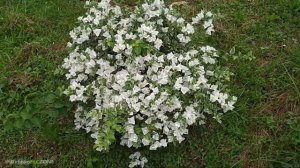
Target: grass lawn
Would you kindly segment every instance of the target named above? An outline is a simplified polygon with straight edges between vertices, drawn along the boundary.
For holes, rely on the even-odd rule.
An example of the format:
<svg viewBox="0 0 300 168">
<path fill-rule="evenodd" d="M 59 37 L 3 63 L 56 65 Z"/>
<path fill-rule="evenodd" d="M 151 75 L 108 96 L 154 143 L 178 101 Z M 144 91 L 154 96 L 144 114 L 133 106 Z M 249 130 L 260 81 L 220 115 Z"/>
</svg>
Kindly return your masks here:
<svg viewBox="0 0 300 168">
<path fill-rule="evenodd" d="M 186 140 L 180 144 L 155 151 L 144 149 L 139 150 L 149 159 L 148 168 L 194 168 L 198 167 L 219 168 L 251 167 L 256 168 L 273 167 L 300 168 L 300 162 L 300 0 L 192 0 L 188 3 L 192 12 L 203 8 L 208 9 L 221 15 L 216 22 L 216 31 L 213 35 L 210 44 L 224 53 L 235 47 L 236 52 L 256 58 L 250 61 L 244 57 L 230 62 L 229 67 L 236 74 L 231 82 L 232 89 L 231 93 L 239 98 L 235 110 L 226 114 L 221 125 L 214 120 L 201 127 L 192 127 Z M 0 0 L 0 135 L 0 167 L 24 167 L 24 165 L 8 165 L 6 160 L 54 160 L 53 164 L 47 165 L 51 167 L 81 167 L 118 168 L 127 167 L 129 162 L 128 156 L 135 150 L 114 144 L 109 152 L 104 153 L 96 152 L 93 148 L 93 141 L 84 131 L 74 131 L 72 107 L 67 98 L 60 94 L 66 81 L 63 75 L 61 66 L 63 59 L 69 54 L 65 46 L 69 39 L 68 33 L 76 26 L 76 18 L 85 12 L 83 6 L 84 2 L 79 0 Z M 118 0 L 118 3 L 133 4 L 134 0 Z M 44 165 L 28 165 L 28 167 L 41 167 Z"/>
</svg>

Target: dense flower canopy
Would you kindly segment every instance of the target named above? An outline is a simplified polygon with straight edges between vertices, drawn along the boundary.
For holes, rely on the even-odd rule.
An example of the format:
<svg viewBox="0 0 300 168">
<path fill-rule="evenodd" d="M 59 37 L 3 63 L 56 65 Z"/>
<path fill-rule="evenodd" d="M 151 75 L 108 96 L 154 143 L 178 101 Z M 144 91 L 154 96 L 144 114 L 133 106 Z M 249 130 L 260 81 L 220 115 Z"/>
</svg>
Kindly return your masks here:
<svg viewBox="0 0 300 168">
<path fill-rule="evenodd" d="M 219 56 L 216 49 L 208 45 L 201 45 L 192 40 L 198 36 L 207 37 L 214 31 L 213 19 L 214 15 L 209 11 L 202 11 L 194 17 L 189 20 L 181 16 L 179 12 L 172 6 L 166 6 L 162 0 L 157 0 L 137 6 L 134 10 L 123 10 L 118 6 L 111 5 L 109 0 L 103 0 L 99 3 L 87 2 L 88 11 L 85 16 L 79 17 L 80 26 L 69 32 L 72 40 L 67 44 L 72 50 L 68 58 L 65 58 L 63 66 L 67 71 L 66 78 L 70 81 L 70 85 L 65 92 L 70 97 L 70 101 L 74 102 L 78 105 L 75 114 L 76 129 L 85 129 L 87 133 L 91 133 L 91 137 L 95 139 L 95 146 L 98 151 L 107 150 L 111 143 L 115 141 L 117 133 L 121 135 L 121 145 L 132 147 L 148 146 L 150 150 L 155 150 L 160 147 L 165 147 L 172 142 L 183 142 L 185 134 L 188 134 L 188 126 L 196 124 L 204 124 L 208 116 L 219 119 L 223 113 L 233 109 L 236 97 L 227 95 L 223 82 L 224 77 L 216 71 L 221 69 L 217 62 Z M 140 158 L 140 155 L 135 155 L 131 158 Z M 139 162 L 144 164 L 145 159 Z"/>
</svg>

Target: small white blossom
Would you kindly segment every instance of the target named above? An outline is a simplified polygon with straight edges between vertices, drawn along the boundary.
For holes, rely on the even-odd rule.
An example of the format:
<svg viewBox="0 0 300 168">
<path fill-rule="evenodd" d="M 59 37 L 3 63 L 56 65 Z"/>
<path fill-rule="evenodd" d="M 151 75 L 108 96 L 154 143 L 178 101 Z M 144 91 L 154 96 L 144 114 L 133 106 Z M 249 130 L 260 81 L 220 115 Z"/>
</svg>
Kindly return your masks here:
<svg viewBox="0 0 300 168">
<path fill-rule="evenodd" d="M 135 152 L 135 153 L 129 156 L 129 157 L 131 160 L 130 164 L 129 165 L 130 168 L 132 168 L 138 166 L 142 168 L 144 167 L 145 163 L 149 162 L 148 161 L 145 157 L 141 157 L 141 156 L 140 152 Z"/>
<path fill-rule="evenodd" d="M 196 31 L 194 31 L 194 27 L 190 24 L 187 24 L 186 26 L 182 28 L 182 32 L 188 34 L 192 34 Z"/>
<path fill-rule="evenodd" d="M 100 29 L 94 29 L 93 31 L 96 36 L 98 37 L 100 34 L 102 30 Z"/>
<path fill-rule="evenodd" d="M 134 126 L 135 122 L 135 117 L 130 117 L 132 118 L 128 118 L 128 122 L 129 124 L 133 124 Z"/>
</svg>

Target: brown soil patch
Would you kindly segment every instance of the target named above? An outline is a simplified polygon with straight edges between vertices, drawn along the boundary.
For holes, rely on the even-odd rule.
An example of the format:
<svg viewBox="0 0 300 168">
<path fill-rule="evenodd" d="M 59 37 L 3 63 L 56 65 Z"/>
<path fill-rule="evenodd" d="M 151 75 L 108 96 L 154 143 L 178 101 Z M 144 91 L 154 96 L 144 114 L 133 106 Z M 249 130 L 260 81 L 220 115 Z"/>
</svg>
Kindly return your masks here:
<svg viewBox="0 0 300 168">
<path fill-rule="evenodd" d="M 33 77 L 28 74 L 24 73 L 20 74 L 18 74 L 14 75 L 8 79 L 10 86 L 13 89 L 17 89 L 18 86 L 29 87 L 33 85 L 37 82 L 37 80 L 33 78 Z"/>
<path fill-rule="evenodd" d="M 24 145 L 20 146 L 17 151 L 18 155 L 30 155 L 30 157 L 34 158 L 38 158 L 53 157 L 49 155 L 51 155 L 56 153 L 56 151 L 57 145 L 50 141 L 45 143 L 41 143 L 41 141 L 38 137 L 34 136 L 32 136 L 28 138 Z"/>
<path fill-rule="evenodd" d="M 27 63 L 29 60 L 33 55 L 42 54 L 46 54 L 47 52 L 47 50 L 38 43 L 28 43 L 24 45 L 24 46 L 21 50 L 20 54 L 19 55 L 15 57 L 14 62 L 15 63 L 10 66 L 16 65 L 21 66 Z"/>
<path fill-rule="evenodd" d="M 238 161 L 242 161 L 242 166 L 245 168 L 249 167 L 250 166 L 249 155 L 250 151 L 249 148 L 245 148 L 238 156 L 237 159 Z"/>
<path fill-rule="evenodd" d="M 265 137 L 269 137 L 270 135 L 266 127 L 261 124 L 255 123 L 254 123 L 248 128 L 250 128 L 249 133 L 250 135 L 255 137 L 256 138 Z"/>
<path fill-rule="evenodd" d="M 242 162 L 241 166 L 244 168 L 265 168 L 267 164 L 267 161 L 262 159 L 251 159 L 251 151 L 250 147 L 246 147 L 238 156 L 237 160 Z"/>
<path fill-rule="evenodd" d="M 13 30 L 17 28 L 18 27 L 23 26 L 27 25 L 25 26 L 30 26 L 34 24 L 35 23 L 31 18 L 19 13 L 15 13 L 9 17 L 9 21 L 7 25 L 7 28 L 8 26 L 10 30 Z"/>
<path fill-rule="evenodd" d="M 265 57 L 258 59 L 258 64 L 262 66 L 263 67 L 267 66 L 272 60 L 270 57 Z"/>
<path fill-rule="evenodd" d="M 299 115 L 300 111 L 297 101 L 291 94 L 287 92 L 283 92 L 273 96 L 271 95 L 268 101 L 263 105 L 261 110 L 260 111 L 260 112 L 269 114 L 273 116 L 274 117 L 280 117 L 286 114 L 288 113 L 286 112 L 292 112 Z"/>
<path fill-rule="evenodd" d="M 65 42 L 61 42 L 55 43 L 54 44 L 50 46 L 50 50 L 56 52 L 64 52 L 67 48 L 66 49 L 67 42 L 63 41 Z"/>
</svg>

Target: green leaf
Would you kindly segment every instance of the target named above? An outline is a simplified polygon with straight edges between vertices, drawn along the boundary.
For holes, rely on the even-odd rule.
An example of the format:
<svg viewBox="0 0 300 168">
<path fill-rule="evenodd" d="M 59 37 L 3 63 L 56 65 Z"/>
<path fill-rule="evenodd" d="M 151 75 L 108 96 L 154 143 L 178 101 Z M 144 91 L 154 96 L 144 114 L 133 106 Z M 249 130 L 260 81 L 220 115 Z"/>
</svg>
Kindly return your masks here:
<svg viewBox="0 0 300 168">
<path fill-rule="evenodd" d="M 20 116 L 24 119 L 22 120 L 26 120 L 32 118 L 33 115 L 31 113 L 27 112 L 24 112 L 20 113 Z"/>
<path fill-rule="evenodd" d="M 115 44 L 116 43 L 112 40 L 108 40 L 110 41 L 107 41 L 107 46 L 109 47 L 113 47 Z"/>
<path fill-rule="evenodd" d="M 14 127 L 14 123 L 12 119 L 8 119 L 10 120 L 6 120 L 4 123 L 4 129 L 5 131 L 9 131 L 13 129 Z"/>
<path fill-rule="evenodd" d="M 30 120 L 24 120 L 23 127 L 27 128 L 31 128 L 35 126 L 31 124 L 33 123 L 30 122 Z"/>
<path fill-rule="evenodd" d="M 54 107 L 54 108 L 59 109 L 64 107 L 65 105 L 62 103 L 55 102 Z"/>
<path fill-rule="evenodd" d="M 24 122 L 25 121 L 20 118 L 19 118 L 17 119 L 16 119 L 14 123 L 14 127 L 18 128 L 19 129 L 23 127 Z"/>
<path fill-rule="evenodd" d="M 118 132 L 121 132 L 122 128 L 120 125 L 116 124 L 111 127 Z"/>
<path fill-rule="evenodd" d="M 29 104 L 28 103 L 25 107 L 25 111 L 27 112 L 31 112 L 32 110 L 32 106 Z"/>
<path fill-rule="evenodd" d="M 56 97 L 55 94 L 49 94 L 45 97 L 45 101 L 48 103 L 53 103 L 54 102 Z"/>
<path fill-rule="evenodd" d="M 141 46 L 135 46 L 134 48 L 134 52 L 136 55 L 140 55 L 142 51 L 142 50 Z"/>
<path fill-rule="evenodd" d="M 42 122 L 40 118 L 33 116 L 35 117 L 32 117 L 30 121 L 36 126 L 39 127 L 41 127 L 41 122 Z"/>
<path fill-rule="evenodd" d="M 53 140 L 57 140 L 58 139 L 58 135 L 59 131 L 58 126 L 53 124 L 46 124 L 44 128 L 43 126 L 42 132 L 42 136 L 43 134 L 44 138 Z"/>
<path fill-rule="evenodd" d="M 60 112 L 58 110 L 54 109 L 47 111 L 47 113 L 50 117 L 55 118 L 59 117 L 60 116 Z"/>
</svg>

